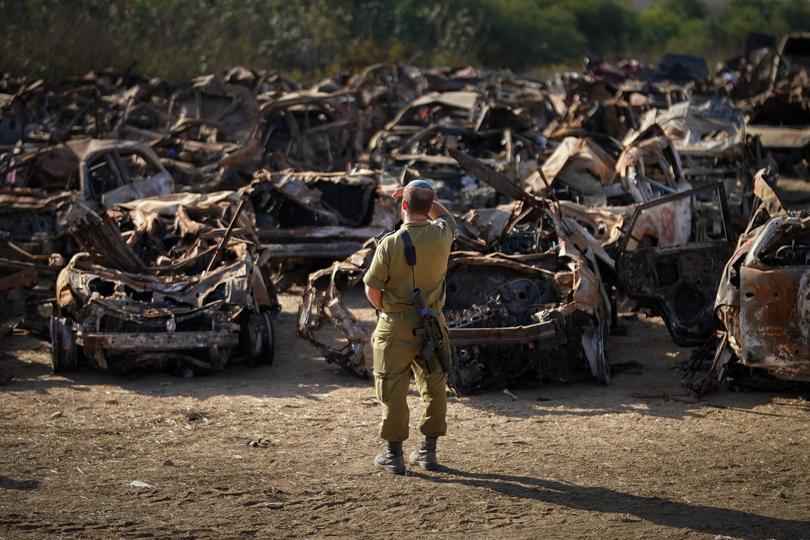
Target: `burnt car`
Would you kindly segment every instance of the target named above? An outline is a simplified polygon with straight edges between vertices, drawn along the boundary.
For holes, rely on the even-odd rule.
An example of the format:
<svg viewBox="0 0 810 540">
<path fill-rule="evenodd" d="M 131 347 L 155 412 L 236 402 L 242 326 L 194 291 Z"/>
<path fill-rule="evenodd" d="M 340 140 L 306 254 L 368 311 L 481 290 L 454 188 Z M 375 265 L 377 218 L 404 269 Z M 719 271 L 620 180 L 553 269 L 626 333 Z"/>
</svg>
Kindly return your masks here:
<svg viewBox="0 0 810 540">
<path fill-rule="evenodd" d="M 258 237 L 270 261 L 274 279 L 279 287 L 284 287 L 294 281 L 305 281 L 307 275 L 315 269 L 347 257 L 359 249 L 367 240 L 394 228 L 399 223 L 400 215 L 396 203 L 390 196 L 398 185 L 395 180 L 378 171 L 360 169 L 347 172 L 282 171 L 274 172 L 263 170 L 256 172 L 250 185 L 250 202 L 255 214 Z"/>
<path fill-rule="evenodd" d="M 222 75 L 206 75 L 195 79 L 186 87 L 180 89 L 172 95 L 167 112 L 167 126 L 156 138 L 155 148 L 163 163 L 180 183 L 191 186 L 196 190 L 210 190 L 241 187 L 249 180 L 250 172 L 261 165 L 261 149 L 258 139 L 260 117 L 258 100 L 251 90 L 241 85 L 228 83 Z"/>
<path fill-rule="evenodd" d="M 404 176 L 407 171 L 412 169 L 434 181 L 438 196 L 451 210 L 464 211 L 474 208 L 493 207 L 507 201 L 491 188 L 465 172 L 450 155 L 452 151 L 461 151 L 475 156 L 516 181 L 537 166 L 537 154 L 542 148 L 545 139 L 536 128 L 538 122 L 546 121 L 545 113 L 551 108 L 545 95 L 535 88 L 515 85 L 500 85 L 489 94 L 482 91 L 431 92 L 417 98 L 400 111 L 369 143 L 370 162 L 373 167 L 382 169 L 396 176 Z"/>
<path fill-rule="evenodd" d="M 760 137 L 763 146 L 772 153 L 782 171 L 798 173 L 805 177 L 810 174 L 807 163 L 810 159 L 810 70 L 810 33 L 797 33 L 784 36 L 776 52 L 764 60 L 771 60 L 768 72 L 768 85 L 766 90 L 749 98 L 740 100 L 737 105 L 748 113 L 747 129 L 749 133 Z"/>
<path fill-rule="evenodd" d="M 622 233 L 635 211 L 636 204 L 642 204 L 692 188 L 684 177 L 679 154 L 669 138 L 662 135 L 658 126 L 651 126 L 644 135 L 623 149 L 615 158 L 592 139 L 565 138 L 539 169 L 525 179 L 524 184 L 531 193 L 557 200 L 561 213 L 584 227 L 600 244 L 611 257 L 615 258 Z M 655 245 L 666 246 L 682 244 L 688 241 L 692 219 L 688 200 L 665 206 L 651 208 L 640 217 L 635 235 L 639 240 L 633 240 L 628 246 L 633 247 L 646 237 L 648 242 L 654 241 Z"/>
<path fill-rule="evenodd" d="M 173 94 L 169 107 L 168 118 L 170 125 L 168 131 L 170 136 L 203 143 L 229 143 L 245 144 L 254 137 L 258 128 L 259 114 L 259 107 L 254 95 L 249 89 L 239 85 L 226 83 L 214 74 L 195 78 L 188 87 Z"/>
<path fill-rule="evenodd" d="M 498 385 L 517 385 L 533 381 L 568 381 L 592 377 L 603 384 L 609 382 L 610 374 L 604 349 L 608 320 L 603 292 L 595 264 L 569 245 L 562 249 L 565 255 L 547 253 L 535 258 L 527 257 L 521 261 L 502 256 L 455 254 L 448 267 L 445 315 L 454 358 L 450 376 L 451 385 L 462 394 Z M 541 220 L 550 216 L 536 216 Z"/>
<path fill-rule="evenodd" d="M 496 385 L 529 383 L 540 380 L 570 380 L 589 376 L 606 383 L 610 379 L 605 347 L 609 318 L 606 298 L 594 252 L 605 256 L 596 240 L 574 222 L 560 216 L 552 205 L 523 191 L 498 172 L 470 157 L 473 163 L 461 163 L 466 170 L 475 170 L 478 178 L 506 196 L 520 200 L 490 212 L 476 213 L 461 225 L 461 235 L 467 235 L 467 244 L 480 246 L 478 251 L 453 251 L 448 267 L 445 313 L 454 360 L 450 375 L 451 384 L 459 393 L 468 393 Z M 373 242 L 346 260 L 311 275 L 302 300 L 298 323 L 299 333 L 319 349 L 326 359 L 362 376 L 368 376 L 371 357 L 368 328 L 352 314 L 343 301 L 342 286 L 358 284 L 374 252 Z M 466 159 L 464 154 L 452 153 L 460 163 Z M 496 212 L 505 214 L 506 219 L 493 219 Z M 334 327 L 330 337 L 326 331 L 326 324 Z"/>
<path fill-rule="evenodd" d="M 366 141 L 366 123 L 360 109 L 361 105 L 353 92 L 344 90 L 332 93 L 301 91 L 270 98 L 260 104 L 260 142 L 266 165 L 275 170 L 286 169 L 332 171 L 345 170 L 358 161 Z"/>
<path fill-rule="evenodd" d="M 714 305 L 722 331 L 709 372 L 705 377 L 690 381 L 692 388 L 701 393 L 717 386 L 731 373 L 739 380 L 758 378 L 810 382 L 810 242 L 810 214 L 806 211 L 786 211 L 766 180 L 771 171 L 763 170 L 756 175 L 755 191 L 759 204 L 744 234 L 740 237 L 736 250 L 726 264 Z"/>
<path fill-rule="evenodd" d="M 272 362 L 275 349 L 274 317 L 279 308 L 274 287 L 261 268 L 251 218 L 244 213 L 245 204 L 236 193 L 230 192 L 206 195 L 183 194 L 163 199 L 146 199 L 99 214 L 80 202 L 74 203 L 67 218 L 71 233 L 85 251 L 75 255 L 57 277 L 55 311 L 51 320 L 52 360 L 55 372 L 87 366 L 125 371 L 147 366 L 170 370 L 218 370 L 235 361 Z"/>
<path fill-rule="evenodd" d="M 618 144 L 608 150 L 592 138 L 565 137 L 538 169 L 524 179 L 523 184 L 530 192 L 565 201 L 571 201 L 593 207 L 618 206 L 644 202 L 690 187 L 684 176 L 680 156 L 672 141 L 661 132 L 660 127 L 652 125 L 625 146 Z"/>
<path fill-rule="evenodd" d="M 753 193 L 753 174 L 766 158 L 759 138 L 747 136 L 743 113 L 720 98 L 693 97 L 691 100 L 676 104 L 665 110 L 650 110 L 643 116 L 638 130 L 630 132 L 623 142 L 628 143 L 651 126 L 658 125 L 665 135 L 671 139 L 679 155 L 684 177 L 692 186 L 697 187 L 718 181 L 724 181 L 731 226 L 734 238 L 744 229 L 750 216 Z M 695 208 L 700 217 L 713 222 L 716 227 L 720 226 L 716 206 L 701 204 Z"/>
<path fill-rule="evenodd" d="M 275 257 L 342 259 L 358 250 L 365 241 L 393 228 L 400 220 L 396 202 L 389 196 L 397 187 L 395 180 L 386 177 L 378 171 L 360 169 L 342 173 L 295 171 L 273 172 L 262 170 L 255 173 L 251 185 L 250 198 L 256 217 L 259 237 L 263 243 L 273 245 L 273 253 Z"/>
<path fill-rule="evenodd" d="M 79 139 L 17 156 L 6 155 L 6 162 L 0 173 L 3 177 L 0 187 L 0 199 L 3 203 L 0 212 L 0 231 L 7 233 L 7 240 L 20 246 L 30 253 L 45 255 L 55 252 L 63 253 L 64 228 L 63 217 L 68 201 L 76 195 L 93 208 L 109 208 L 119 203 L 142 198 L 168 194 L 174 192 L 174 181 L 152 149 L 145 144 L 134 141 Z"/>
<path fill-rule="evenodd" d="M 72 200 L 79 199 L 94 208 L 106 208 L 122 202 L 148 196 L 171 193 L 174 188 L 173 178 L 162 166 L 157 156 L 146 144 L 128 141 L 83 139 L 68 142 L 18 156 L 7 156 L 0 189 L 0 264 L 12 269 L 28 269 L 36 278 L 33 285 L 22 289 L 25 297 L 25 326 L 47 334 L 48 307 L 52 298 L 55 276 L 68 258 L 78 250 L 67 232 L 65 216 Z"/>
</svg>

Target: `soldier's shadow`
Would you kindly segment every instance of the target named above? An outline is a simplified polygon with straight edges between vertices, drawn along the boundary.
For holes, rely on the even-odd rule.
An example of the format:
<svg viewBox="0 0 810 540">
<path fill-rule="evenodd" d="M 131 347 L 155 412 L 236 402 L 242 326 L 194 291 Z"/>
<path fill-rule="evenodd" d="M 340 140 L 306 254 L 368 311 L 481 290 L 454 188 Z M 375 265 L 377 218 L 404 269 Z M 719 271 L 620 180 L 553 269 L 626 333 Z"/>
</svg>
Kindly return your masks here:
<svg viewBox="0 0 810 540">
<path fill-rule="evenodd" d="M 582 486 L 566 482 L 506 474 L 470 472 L 442 466 L 436 473 L 409 472 L 408 474 L 426 481 L 441 484 L 459 484 L 475 488 L 486 489 L 511 497 L 517 497 L 589 511 L 632 515 L 644 520 L 664 526 L 687 529 L 714 535 L 752 537 L 785 538 L 804 537 L 810 529 L 810 522 L 778 518 L 724 508 L 690 504 L 658 497 L 647 497 L 625 493 L 602 487 Z"/>
</svg>

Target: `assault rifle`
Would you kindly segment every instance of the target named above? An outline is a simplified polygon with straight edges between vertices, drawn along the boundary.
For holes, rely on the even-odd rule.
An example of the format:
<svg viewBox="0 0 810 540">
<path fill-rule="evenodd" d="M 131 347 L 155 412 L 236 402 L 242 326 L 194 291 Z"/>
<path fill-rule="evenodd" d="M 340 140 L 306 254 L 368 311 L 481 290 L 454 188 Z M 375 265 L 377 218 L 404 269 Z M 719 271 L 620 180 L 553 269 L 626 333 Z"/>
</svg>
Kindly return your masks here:
<svg viewBox="0 0 810 540">
<path fill-rule="evenodd" d="M 435 316 L 431 314 L 424 302 L 419 288 L 412 289 L 411 299 L 419 315 L 423 325 L 413 330 L 414 335 L 424 336 L 424 342 L 420 350 L 420 355 L 425 361 L 426 368 L 429 373 L 438 372 L 440 367 L 441 372 L 448 373 L 451 361 L 448 350 L 445 346 L 444 340 L 439 323 Z"/>
</svg>

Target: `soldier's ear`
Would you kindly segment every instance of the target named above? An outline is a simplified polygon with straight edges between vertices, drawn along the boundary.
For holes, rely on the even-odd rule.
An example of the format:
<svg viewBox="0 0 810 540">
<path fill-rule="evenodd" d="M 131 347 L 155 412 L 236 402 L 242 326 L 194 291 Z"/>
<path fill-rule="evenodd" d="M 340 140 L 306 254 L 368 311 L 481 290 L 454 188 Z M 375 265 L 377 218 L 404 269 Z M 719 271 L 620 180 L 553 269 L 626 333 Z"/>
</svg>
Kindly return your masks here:
<svg viewBox="0 0 810 540">
<path fill-rule="evenodd" d="M 407 211 L 408 207 L 408 205 L 407 201 L 403 199 L 402 202 L 402 209 L 406 211 Z"/>
</svg>

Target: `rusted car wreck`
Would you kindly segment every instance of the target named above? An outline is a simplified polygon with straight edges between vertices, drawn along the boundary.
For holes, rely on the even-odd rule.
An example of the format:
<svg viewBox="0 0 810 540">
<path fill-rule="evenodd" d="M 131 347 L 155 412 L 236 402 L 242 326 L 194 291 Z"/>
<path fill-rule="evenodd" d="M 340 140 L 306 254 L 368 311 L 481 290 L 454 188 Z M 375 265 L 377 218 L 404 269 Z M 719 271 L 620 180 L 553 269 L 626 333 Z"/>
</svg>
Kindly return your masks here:
<svg viewBox="0 0 810 540">
<path fill-rule="evenodd" d="M 66 218 L 70 232 L 85 251 L 75 255 L 58 276 L 56 288 L 56 311 L 51 321 L 54 370 L 71 370 L 85 365 L 126 371 L 146 365 L 171 370 L 217 370 L 234 361 L 272 362 L 275 345 L 273 318 L 279 309 L 275 290 L 259 265 L 252 216 L 245 216 L 244 203 L 235 192 L 224 192 L 209 195 L 179 194 L 171 197 L 142 200 L 100 214 L 76 201 Z"/>
<path fill-rule="evenodd" d="M 359 249 L 365 241 L 393 228 L 399 220 L 397 209 L 390 195 L 396 187 L 393 178 L 386 179 L 379 171 L 363 170 L 332 173 L 285 170 L 279 173 L 261 170 L 254 174 L 250 190 L 250 198 L 256 217 L 259 238 L 277 259 L 325 259 L 329 262 L 342 259 Z"/>
<path fill-rule="evenodd" d="M 460 244 L 480 246 L 477 251 L 453 251 L 448 265 L 446 315 L 454 359 L 449 381 L 458 392 L 467 393 L 495 385 L 516 384 L 533 380 L 569 380 L 589 376 L 606 383 L 610 377 L 605 351 L 608 321 L 608 303 L 595 258 L 597 252 L 606 257 L 597 242 L 578 224 L 561 216 L 555 206 L 516 187 L 503 175 L 477 161 L 483 169 L 477 177 L 517 202 L 485 212 L 472 212 L 460 226 Z M 326 359 L 362 376 L 369 375 L 371 359 L 368 330 L 343 303 L 341 286 L 358 284 L 373 254 L 375 243 L 371 243 L 344 261 L 310 275 L 299 312 L 298 329 L 300 334 L 318 348 Z M 328 323 L 336 330 L 336 339 L 325 339 L 320 333 Z M 465 155 L 453 154 L 461 162 Z"/>
<path fill-rule="evenodd" d="M 5 162 L 0 165 L 0 173 L 3 177 L 0 183 L 0 231 L 5 231 L 9 240 L 30 253 L 48 255 L 55 252 L 67 255 L 63 250 L 64 230 L 63 215 L 69 199 L 75 195 L 94 208 L 110 208 L 116 204 L 141 198 L 168 194 L 174 191 L 174 180 L 148 145 L 135 141 L 88 139 L 78 139 L 15 156 L 7 154 Z"/>
<path fill-rule="evenodd" d="M 810 382 L 810 215 L 805 211 L 786 211 L 765 179 L 769 172 L 762 170 L 756 175 L 755 194 L 760 203 L 725 268 L 715 302 L 715 310 L 723 331 L 708 376 L 692 384 L 693 389 L 701 393 L 718 386 L 731 372 L 738 380 L 760 375 L 781 380 Z"/>
<path fill-rule="evenodd" d="M 455 211 L 492 207 L 505 201 L 496 191 L 467 174 L 450 155 L 452 151 L 461 151 L 477 157 L 516 181 L 537 166 L 537 154 L 542 148 L 543 135 L 538 128 L 546 123 L 553 110 L 545 96 L 538 91 L 522 94 L 515 88 L 516 96 L 491 96 L 481 91 L 432 92 L 419 97 L 405 107 L 380 131 L 369 141 L 369 159 L 372 166 L 383 169 L 396 176 L 403 176 L 410 168 L 434 180 L 439 198 Z"/>
</svg>

